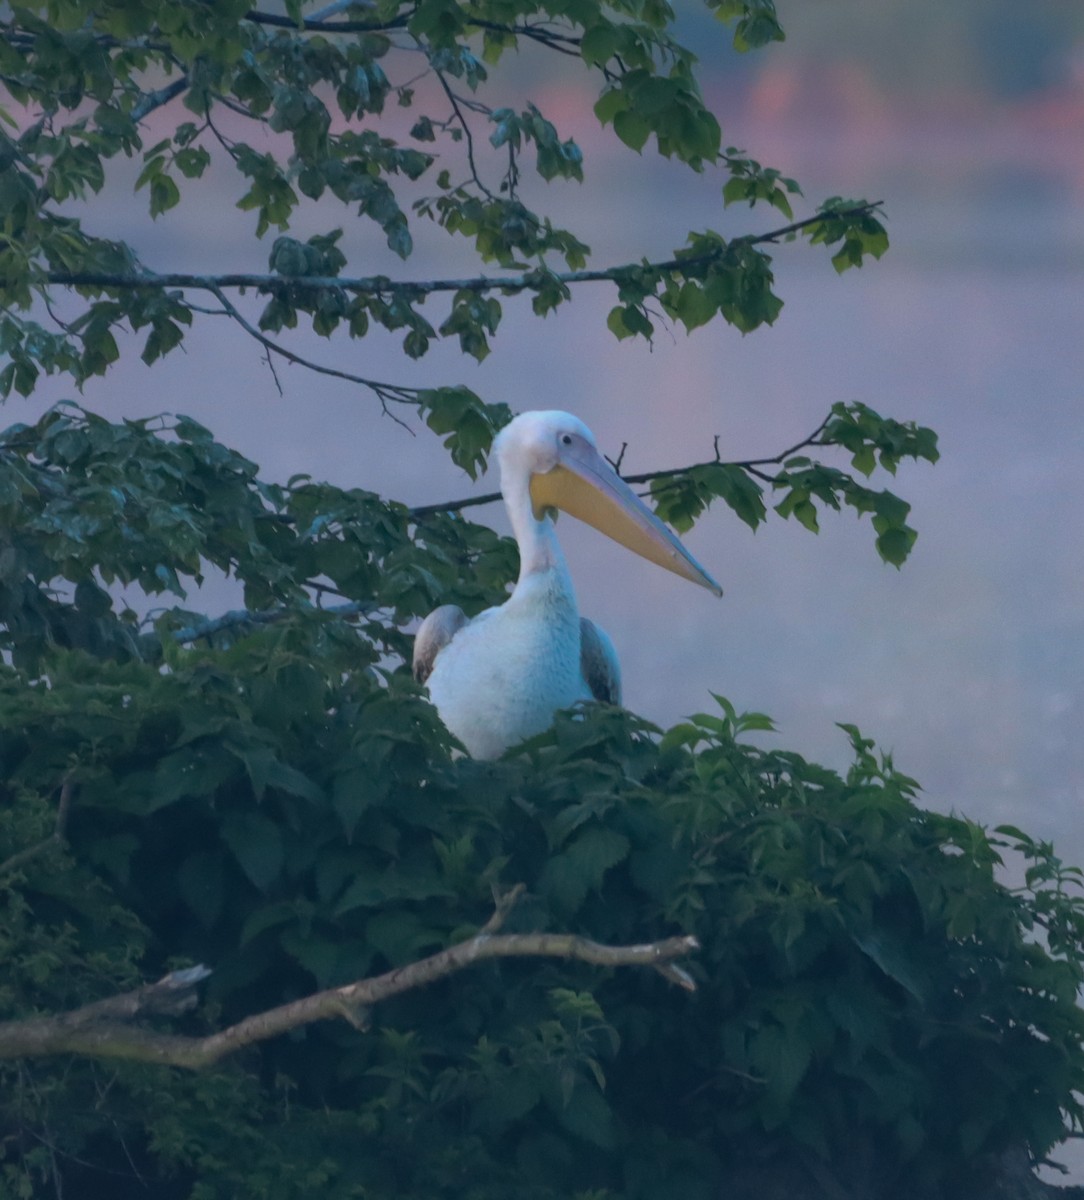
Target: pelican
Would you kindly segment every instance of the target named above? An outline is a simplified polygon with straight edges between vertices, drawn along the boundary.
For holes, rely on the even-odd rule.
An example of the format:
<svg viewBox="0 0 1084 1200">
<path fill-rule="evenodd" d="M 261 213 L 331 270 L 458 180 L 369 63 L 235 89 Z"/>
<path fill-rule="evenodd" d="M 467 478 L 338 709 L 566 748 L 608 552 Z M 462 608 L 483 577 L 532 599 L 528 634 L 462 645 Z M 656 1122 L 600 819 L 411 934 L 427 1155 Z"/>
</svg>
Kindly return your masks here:
<svg viewBox="0 0 1084 1200">
<path fill-rule="evenodd" d="M 475 759 L 494 759 L 513 745 L 548 728 L 557 710 L 591 698 L 621 703 L 619 664 L 611 640 L 599 627 L 579 615 L 573 584 L 555 533 L 556 509 L 574 515 L 643 557 L 721 595 L 722 589 L 599 454 L 592 432 L 577 418 L 562 411 L 534 411 L 519 415 L 499 433 L 493 444 L 501 476 L 501 488 L 521 557 L 519 579 L 508 601 L 468 619 L 458 606 L 444 605 L 433 611 L 420 625 L 414 644 L 413 673 L 424 684 L 445 725 Z"/>
</svg>

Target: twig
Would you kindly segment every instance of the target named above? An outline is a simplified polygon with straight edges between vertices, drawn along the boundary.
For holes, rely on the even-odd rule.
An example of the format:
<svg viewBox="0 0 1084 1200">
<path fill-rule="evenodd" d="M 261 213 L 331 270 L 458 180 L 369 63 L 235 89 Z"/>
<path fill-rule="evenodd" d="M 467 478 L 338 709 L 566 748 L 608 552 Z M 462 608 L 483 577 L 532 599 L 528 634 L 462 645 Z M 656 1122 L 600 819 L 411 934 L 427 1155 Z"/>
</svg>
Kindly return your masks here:
<svg viewBox="0 0 1084 1200">
<path fill-rule="evenodd" d="M 481 961 L 505 958 L 553 958 L 580 961 L 605 967 L 628 966 L 667 967 L 700 948 L 695 937 L 681 936 L 639 945 L 609 946 L 571 934 L 545 933 L 496 935 L 486 932 L 487 927 L 471 939 L 376 977 L 320 992 L 249 1017 L 217 1033 L 200 1038 L 137 1028 L 114 1016 L 130 1017 L 148 1012 L 147 1003 L 169 980 L 63 1014 L 0 1023 L 0 1059 L 76 1054 L 92 1058 L 132 1060 L 197 1069 L 207 1067 L 242 1048 L 324 1019 L 345 1018 L 355 1024 L 364 1019 L 359 1016 L 376 1003 L 444 978 Z"/>
<path fill-rule="evenodd" d="M 74 787 L 73 779 L 69 776 L 64 781 L 61 787 L 59 803 L 53 832 L 47 837 L 35 844 L 15 853 L 0 864 L 0 876 L 16 870 L 52 848 L 63 845 L 66 835 L 66 829 L 71 806 Z"/>
<path fill-rule="evenodd" d="M 497 887 L 492 888 L 495 908 L 493 914 L 480 931 L 480 935 L 490 935 L 498 933 L 509 913 L 524 893 L 525 887 L 524 883 L 519 883 L 507 892 L 501 893 Z"/>
<path fill-rule="evenodd" d="M 510 25 L 468 16 L 468 21 L 471 26 L 484 30 L 500 33 L 510 33 L 517 36 L 523 36 L 536 41 L 555 51 L 569 56 L 580 57 L 580 48 L 583 38 L 561 34 L 540 25 Z"/>
<path fill-rule="evenodd" d="M 620 474 L 621 465 L 628 447 L 628 442 L 623 442 L 619 453 L 616 459 L 611 459 L 607 456 L 606 460 L 616 473 Z"/>
<path fill-rule="evenodd" d="M 492 200 L 498 199 L 493 192 L 483 182 L 479 174 L 475 158 L 473 133 L 460 107 L 458 99 L 448 83 L 443 72 L 434 66 L 434 73 L 452 108 L 453 113 L 457 122 L 464 134 L 468 164 L 473 181 L 486 197 Z"/>
<path fill-rule="evenodd" d="M 372 391 L 380 400 L 383 411 L 404 428 L 409 428 L 401 419 L 391 412 L 388 406 L 390 402 L 410 403 L 417 395 L 415 390 L 373 380 L 310 360 L 275 342 L 247 320 L 226 296 L 220 287 L 212 285 L 209 289 L 218 300 L 228 316 L 238 323 L 241 328 L 268 351 L 268 361 L 271 365 L 270 353 L 276 354 L 291 363 L 305 367 L 318 373 L 356 383 Z M 279 380 L 272 365 L 272 371 L 277 385 Z"/>
</svg>

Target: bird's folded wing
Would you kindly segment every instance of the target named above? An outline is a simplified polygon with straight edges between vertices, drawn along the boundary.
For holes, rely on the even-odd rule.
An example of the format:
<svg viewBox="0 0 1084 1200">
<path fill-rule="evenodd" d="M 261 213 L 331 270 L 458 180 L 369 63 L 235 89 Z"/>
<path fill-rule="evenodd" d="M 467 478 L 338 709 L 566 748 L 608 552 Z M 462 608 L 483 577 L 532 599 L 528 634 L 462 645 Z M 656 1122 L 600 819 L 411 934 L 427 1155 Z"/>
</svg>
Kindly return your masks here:
<svg viewBox="0 0 1084 1200">
<path fill-rule="evenodd" d="M 455 635 L 469 620 L 458 605 L 443 605 L 434 610 L 423 621 L 415 636 L 412 666 L 413 676 L 418 683 L 425 683 L 432 671 L 437 657 L 441 650 L 452 641 Z"/>
<path fill-rule="evenodd" d="M 608 635 L 590 620 L 581 616 L 581 674 L 595 700 L 617 705 L 621 704 L 621 685 L 620 668 L 615 649 Z"/>
</svg>

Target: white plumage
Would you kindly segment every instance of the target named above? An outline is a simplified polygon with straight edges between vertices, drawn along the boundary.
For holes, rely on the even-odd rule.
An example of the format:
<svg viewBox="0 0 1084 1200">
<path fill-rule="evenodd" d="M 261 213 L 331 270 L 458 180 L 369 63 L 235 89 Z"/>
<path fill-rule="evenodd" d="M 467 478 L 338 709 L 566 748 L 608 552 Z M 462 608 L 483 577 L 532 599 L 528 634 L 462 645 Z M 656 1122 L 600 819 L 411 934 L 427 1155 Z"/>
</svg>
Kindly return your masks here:
<svg viewBox="0 0 1084 1200">
<path fill-rule="evenodd" d="M 579 615 L 571 578 L 557 539 L 551 510 L 559 507 L 585 520 L 642 555 L 720 593 L 720 589 L 600 456 L 588 427 L 570 414 L 550 411 L 521 414 L 499 434 L 495 444 L 504 497 L 520 552 L 520 577 L 509 600 L 468 620 L 457 606 L 441 606 L 426 618 L 415 637 L 414 676 L 428 685 L 430 697 L 448 728 L 475 758 L 488 759 L 548 727 L 556 710 L 593 698 L 620 704 L 620 671 L 612 643 L 603 631 Z"/>
</svg>

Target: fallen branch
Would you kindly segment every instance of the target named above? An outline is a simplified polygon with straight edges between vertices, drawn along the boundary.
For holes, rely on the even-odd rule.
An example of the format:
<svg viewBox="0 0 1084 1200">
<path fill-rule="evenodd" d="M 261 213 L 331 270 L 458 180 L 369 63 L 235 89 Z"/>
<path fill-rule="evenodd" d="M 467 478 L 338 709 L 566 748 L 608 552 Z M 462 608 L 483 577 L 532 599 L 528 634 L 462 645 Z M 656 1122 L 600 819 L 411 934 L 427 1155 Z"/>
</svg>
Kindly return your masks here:
<svg viewBox="0 0 1084 1200">
<path fill-rule="evenodd" d="M 121 1059 L 198 1069 L 205 1068 L 245 1047 L 321 1020 L 341 1017 L 360 1029 L 366 1029 L 368 1009 L 382 1001 L 441 979 L 482 961 L 503 958 L 560 958 L 608 966 L 650 966 L 689 991 L 696 987 L 691 977 L 673 962 L 700 948 L 695 937 L 681 936 L 639 945 L 609 946 L 567 933 L 494 934 L 521 889 L 515 889 L 497 902 L 496 914 L 478 934 L 466 941 L 376 977 L 329 989 L 251 1016 L 219 1032 L 202 1037 L 171 1034 L 128 1024 L 137 1017 L 182 1011 L 194 1002 L 193 989 L 209 972 L 203 966 L 172 973 L 156 983 L 55 1016 L 29 1018 L 0 1023 L 0 1060 L 73 1054 L 98 1059 Z"/>
</svg>

